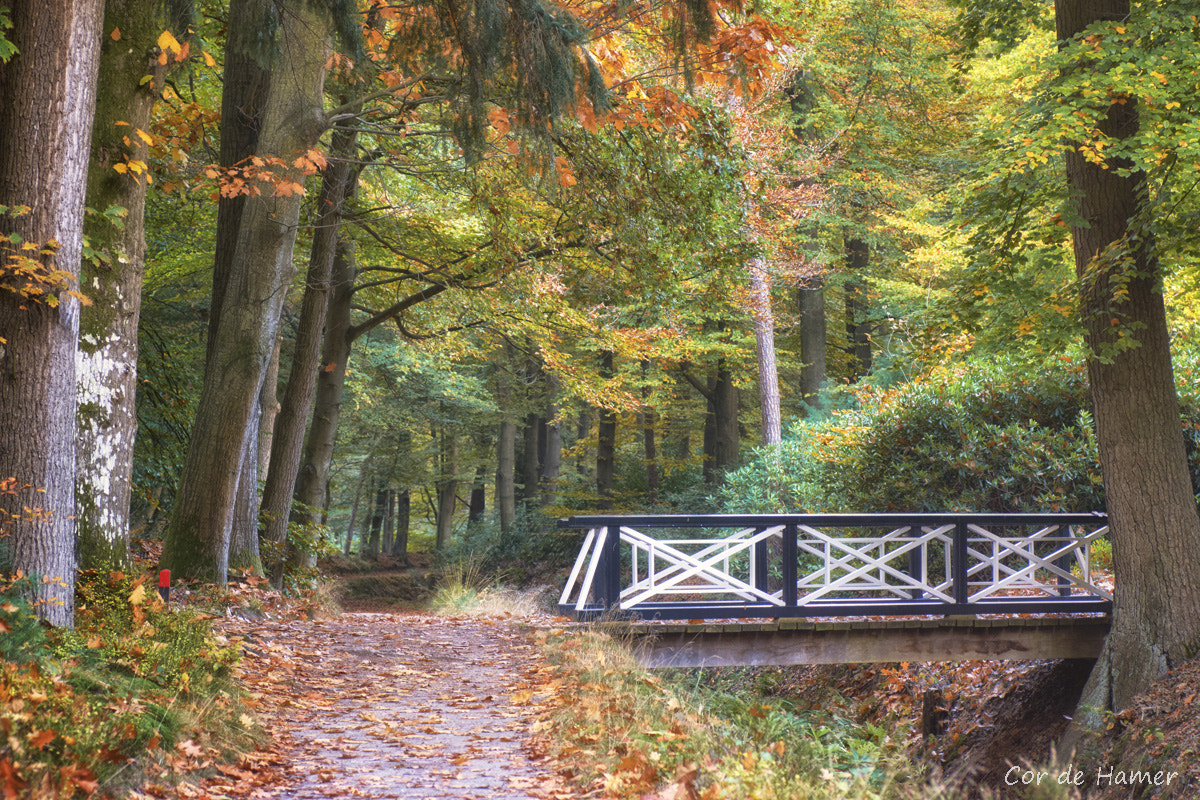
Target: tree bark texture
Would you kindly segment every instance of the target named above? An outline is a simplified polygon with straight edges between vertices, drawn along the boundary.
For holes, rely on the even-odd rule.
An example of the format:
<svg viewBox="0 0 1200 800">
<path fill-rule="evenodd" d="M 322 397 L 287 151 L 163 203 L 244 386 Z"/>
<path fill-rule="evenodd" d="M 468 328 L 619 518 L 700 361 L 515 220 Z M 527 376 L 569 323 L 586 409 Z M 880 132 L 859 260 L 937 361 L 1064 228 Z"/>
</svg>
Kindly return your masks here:
<svg viewBox="0 0 1200 800">
<path fill-rule="evenodd" d="M 1090 348 L 1100 356 L 1089 360 L 1089 377 L 1111 529 L 1116 590 L 1112 628 L 1090 690 L 1099 689 L 1115 709 L 1125 708 L 1135 695 L 1171 668 L 1195 654 L 1200 644 L 1200 524 L 1185 455 L 1158 264 L 1150 231 L 1135 221 L 1145 209 L 1147 188 L 1144 174 L 1119 175 L 1116 169 L 1129 164 L 1095 165 L 1073 148 L 1066 152 L 1067 179 L 1075 198 L 1078 221 L 1071 226 L 1077 270 L 1083 289 L 1081 304 Z M 1124 20 L 1131 10 L 1127 0 L 1058 0 L 1056 14 L 1059 40 L 1066 40 L 1098 20 Z M 1132 97 L 1111 106 L 1100 130 L 1116 138 L 1129 138 L 1138 132 L 1137 105 Z"/>
<path fill-rule="evenodd" d="M 458 475 L 458 437 L 452 431 L 442 431 L 442 457 L 441 474 L 437 488 L 437 511 L 435 541 L 435 547 L 438 552 L 444 551 L 450 546 L 453 529 L 453 520 L 459 482 Z"/>
<path fill-rule="evenodd" d="M 298 511 L 296 520 L 303 523 L 304 509 L 319 506 L 326 492 L 340 418 L 348 362 L 354 337 L 351 328 L 352 304 L 356 274 L 356 253 L 354 240 L 341 236 L 337 244 L 331 277 L 329 303 L 325 318 L 325 333 L 321 356 L 321 367 L 317 374 L 313 408 L 296 481 L 294 497 Z"/>
<path fill-rule="evenodd" d="M 38 615 L 52 624 L 71 627 L 74 619 L 75 539 L 75 473 L 77 453 L 76 392 L 76 350 L 80 320 L 80 302 L 58 288 L 58 305 L 23 298 L 28 279 L 0 270 L 0 398 L 0 481 L 14 479 L 13 493 L 0 491 L 0 527 L 8 536 L 0 548 L 11 548 L 6 556 L 0 552 L 0 571 L 19 571 L 37 578 L 32 589 Z M 19 51 L 0 70 L 0 206 L 29 206 L 29 213 L 0 216 L 0 253 L 6 266 L 18 244 L 11 237 L 43 247 L 58 242 L 53 256 L 34 255 L 44 266 L 80 275 L 85 194 L 104 6 L 101 0 L 55 3 L 38 0 L 10 0 L 12 28 L 5 35 Z M 79 289 L 74 276 L 63 289 Z"/>
<path fill-rule="evenodd" d="M 85 232 L 100 260 L 82 264 L 81 285 L 93 304 L 81 309 L 79 346 L 77 354 L 78 409 L 78 444 L 76 482 L 77 551 L 81 568 L 103 570 L 124 568 L 127 560 L 134 443 L 137 427 L 135 401 L 137 389 L 138 327 L 145 262 L 145 205 L 149 173 L 128 164 L 148 164 L 148 146 L 137 133 L 150 130 L 153 107 L 162 89 L 167 69 L 158 63 L 157 38 L 163 27 L 157 0 L 109 0 L 106 5 L 101 50 L 86 205 L 101 213 L 85 219 Z M 103 212 L 115 207 L 126 210 L 121 225 L 114 225 Z"/>
<path fill-rule="evenodd" d="M 271 74 L 266 43 L 274 40 L 271 35 L 275 23 L 271 0 L 230 0 L 222 82 L 222 99 L 219 162 L 222 168 L 231 169 L 257 154 L 263 114 L 269 92 Z M 225 294 L 233 269 L 235 252 L 247 197 L 243 195 L 222 196 L 218 200 L 213 275 L 213 286 L 209 316 L 207 357 L 212 357 Z"/>
<path fill-rule="evenodd" d="M 408 557 L 408 544 L 411 516 L 411 493 L 409 488 L 405 487 L 396 494 L 395 531 L 395 538 L 391 554 L 399 559 L 402 566 L 407 566 L 409 562 Z"/>
<path fill-rule="evenodd" d="M 780 446 L 782 433 L 779 386 L 774 334 L 775 328 L 771 301 L 770 286 L 762 264 L 755 262 L 750 265 L 751 293 L 751 308 L 754 321 L 759 379 L 759 386 L 763 444 L 769 447 Z"/>
<path fill-rule="evenodd" d="M 258 433 L 250 426 L 279 326 L 282 307 L 294 270 L 292 257 L 302 198 L 295 193 L 272 197 L 265 193 L 246 202 L 235 252 L 235 267 L 226 290 L 212 355 L 208 362 L 174 513 L 165 534 L 162 564 L 182 577 L 223 584 L 227 577 L 229 540 L 237 488 L 247 441 Z M 281 38 L 282 54 L 273 75 L 258 148 L 259 155 L 284 159 L 287 164 L 315 144 L 327 124 L 321 106 L 330 24 L 325 11 L 297 0 L 283 4 Z M 302 185 L 304 175 L 290 167 L 284 177 Z"/>
<path fill-rule="evenodd" d="M 306 427 L 313 402 L 320 365 L 321 347 L 343 205 L 349 193 L 353 172 L 350 162 L 356 149 L 356 133 L 336 131 L 331 148 L 331 158 L 325 171 L 317 204 L 317 215 L 291 367 L 272 441 L 271 466 L 264 485 L 262 503 L 264 540 L 272 543 L 281 559 L 270 567 L 277 589 L 281 584 L 289 518 L 299 472 Z M 305 511 L 303 519 L 311 524 L 311 511 Z"/>
</svg>

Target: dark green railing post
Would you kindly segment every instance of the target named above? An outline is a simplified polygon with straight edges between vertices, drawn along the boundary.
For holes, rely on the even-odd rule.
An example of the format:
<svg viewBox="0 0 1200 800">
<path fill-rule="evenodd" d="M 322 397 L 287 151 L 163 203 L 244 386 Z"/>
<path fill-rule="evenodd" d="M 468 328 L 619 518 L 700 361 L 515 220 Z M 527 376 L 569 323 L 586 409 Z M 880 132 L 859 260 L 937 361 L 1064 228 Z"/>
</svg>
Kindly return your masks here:
<svg viewBox="0 0 1200 800">
<path fill-rule="evenodd" d="M 798 577 L 797 573 L 798 547 L 797 543 L 798 527 L 795 523 L 789 523 L 784 526 L 782 538 L 782 556 L 783 562 L 781 566 L 782 580 L 782 600 L 785 608 L 792 608 L 797 606 Z"/>
<path fill-rule="evenodd" d="M 968 565 L 968 527 L 966 521 L 960 520 L 955 523 L 952 558 L 953 595 L 957 605 L 964 607 L 969 603 Z"/>
</svg>

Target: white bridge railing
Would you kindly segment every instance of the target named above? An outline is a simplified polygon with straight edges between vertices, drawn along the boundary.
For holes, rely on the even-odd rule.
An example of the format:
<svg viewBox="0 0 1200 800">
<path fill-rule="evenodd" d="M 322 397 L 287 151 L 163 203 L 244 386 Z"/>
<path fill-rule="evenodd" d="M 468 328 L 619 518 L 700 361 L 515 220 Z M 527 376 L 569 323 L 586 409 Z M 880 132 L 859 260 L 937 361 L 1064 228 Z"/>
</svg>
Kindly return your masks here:
<svg viewBox="0 0 1200 800">
<path fill-rule="evenodd" d="M 1109 531 L 1104 514 L 829 514 L 807 515 L 587 516 L 560 521 L 560 527 L 588 530 L 560 600 L 560 611 L 582 619 L 613 612 L 636 617 L 671 619 L 699 618 L 1056 612 L 1105 612 L 1111 609 L 1112 593 L 1093 579 L 1091 545 Z"/>
</svg>

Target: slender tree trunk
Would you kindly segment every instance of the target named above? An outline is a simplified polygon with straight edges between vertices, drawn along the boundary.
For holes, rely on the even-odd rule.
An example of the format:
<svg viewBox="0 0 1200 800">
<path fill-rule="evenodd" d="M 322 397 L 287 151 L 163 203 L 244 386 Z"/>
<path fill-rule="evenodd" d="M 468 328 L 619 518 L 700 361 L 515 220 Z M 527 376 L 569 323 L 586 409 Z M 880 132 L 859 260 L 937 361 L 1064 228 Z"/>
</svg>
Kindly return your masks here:
<svg viewBox="0 0 1200 800">
<path fill-rule="evenodd" d="M 871 326 L 868 316 L 869 308 L 864 277 L 869 264 L 870 254 L 869 244 L 864 240 L 857 238 L 847 238 L 845 242 L 849 278 L 845 286 L 845 322 L 848 350 L 851 356 L 851 380 L 856 380 L 868 374 L 872 367 Z"/>
<path fill-rule="evenodd" d="M 497 446 L 496 504 L 499 512 L 500 524 L 502 538 L 507 537 L 512 531 L 515 520 L 516 494 L 515 489 L 515 453 L 516 427 L 513 417 L 513 393 L 510 381 L 511 377 L 506 368 L 513 362 L 510 356 L 497 373 L 497 401 L 501 416 Z"/>
<path fill-rule="evenodd" d="M 442 437 L 443 443 L 442 472 L 437 491 L 438 504 L 437 511 L 435 547 L 438 552 L 443 552 L 450 546 L 453 529 L 453 520 L 459 481 L 457 476 L 458 468 L 458 437 L 450 432 L 443 432 Z"/>
<path fill-rule="evenodd" d="M 799 389 L 802 398 L 809 407 L 819 410 L 821 406 L 820 392 L 827 379 L 826 356 L 826 310 L 824 282 L 821 276 L 807 278 L 797 292 L 797 300 L 800 316 L 801 357 L 802 364 Z"/>
<path fill-rule="evenodd" d="M 351 553 L 354 529 L 358 514 L 361 497 L 363 488 L 370 469 L 370 458 L 363 462 L 352 505 L 351 513 L 347 528 L 344 550 L 344 554 L 348 556 Z"/>
<path fill-rule="evenodd" d="M 559 477 L 561 469 L 562 441 L 561 425 L 557 418 L 558 408 L 554 398 L 558 383 L 552 378 L 548 377 L 547 384 L 550 398 L 547 402 L 546 416 L 543 420 L 543 434 L 541 438 L 543 445 L 541 488 L 541 503 L 543 507 L 554 504 L 557 498 Z"/>
<path fill-rule="evenodd" d="M 396 493 L 394 489 L 388 488 L 386 492 L 383 527 L 382 531 L 381 552 L 391 555 L 394 548 L 395 518 Z"/>
<path fill-rule="evenodd" d="M 326 492 L 339 423 L 348 363 L 352 346 L 351 319 L 355 277 L 355 245 L 352 239 L 342 237 L 338 242 L 334 261 L 321 362 L 322 367 L 317 374 L 312 416 L 305 442 L 295 486 L 295 497 L 298 521 L 303 521 L 299 514 L 319 503 Z"/>
<path fill-rule="evenodd" d="M 343 207 L 352 179 L 351 160 L 357 147 L 355 133 L 336 130 L 317 205 L 318 210 L 291 368 L 272 444 L 271 467 L 264 485 L 262 507 L 264 520 L 263 539 L 273 543 L 280 554 L 286 551 L 287 529 L 301 461 L 305 432 L 315 393 L 332 274 Z M 278 589 L 282 578 L 282 561 L 271 566 L 273 581 Z M 311 509 L 297 513 L 297 521 L 311 524 Z"/>
<path fill-rule="evenodd" d="M 32 587 L 38 615 L 55 626 L 74 625 L 75 535 L 75 474 L 77 455 L 76 392 L 76 351 L 80 320 L 79 301 L 64 290 L 77 290 L 81 265 L 85 194 L 104 6 L 100 0 L 50 4 L 41 0 L 9 0 L 12 28 L 4 33 L 18 52 L 0 67 L 0 206 L 28 206 L 28 213 L 0 216 L 0 377 L 0 481 L 15 480 L 0 493 L 0 547 L 10 553 L 0 552 L 0 571 L 18 570 L 40 578 Z M 10 258 L 23 256 L 19 241 L 54 250 L 53 256 L 32 251 L 40 268 L 61 270 L 71 275 L 64 287 L 47 287 L 37 279 L 10 273 Z M 24 295 L 32 289 L 48 289 L 58 300 L 56 307 Z"/>
<path fill-rule="evenodd" d="M 541 421 L 540 416 L 537 412 L 531 412 L 526 415 L 522 435 L 522 445 L 519 482 L 521 486 L 520 497 L 527 508 L 535 502 L 539 495 L 539 484 L 541 471 L 539 458 Z"/>
<path fill-rule="evenodd" d="M 714 446 L 713 451 L 715 472 L 719 475 L 738 466 L 740 455 L 739 402 L 739 394 L 727 362 L 723 358 L 718 361 L 712 385 L 714 418 Z"/>
<path fill-rule="evenodd" d="M 145 203 L 150 174 L 141 170 L 149 162 L 148 147 L 137 131 L 149 131 L 154 104 L 162 90 L 167 68 L 158 63 L 156 41 L 164 25 L 156 0 L 109 0 L 106 7 L 101 49 L 91 164 L 88 176 L 87 206 L 101 212 L 117 207 L 127 212 L 119 226 L 100 213 L 85 219 L 85 234 L 101 261 L 84 263 L 80 280 L 93 304 L 81 309 L 77 373 L 78 382 L 76 499 L 77 549 L 81 569 L 124 569 L 128 558 L 129 522 L 136 416 L 138 326 L 145 261 Z"/>
<path fill-rule="evenodd" d="M 752 305 L 756 339 L 756 349 L 759 372 L 759 381 L 763 444 L 769 447 L 776 447 L 781 444 L 782 436 L 779 386 L 774 336 L 774 319 L 771 303 L 770 286 L 760 263 L 754 262 L 750 266 Z"/>
<path fill-rule="evenodd" d="M 391 555 L 399 559 L 402 566 L 408 566 L 410 562 L 408 558 L 408 542 L 410 529 L 411 507 L 411 496 L 409 487 L 405 487 L 397 493 L 396 524 L 396 535 Z"/>
<path fill-rule="evenodd" d="M 1121 709 L 1162 674 L 1193 656 L 1200 641 L 1200 524 L 1185 455 L 1161 285 L 1162 272 L 1148 224 L 1130 226 L 1148 212 L 1145 174 L 1129 171 L 1129 162 L 1091 163 L 1074 147 L 1066 152 L 1067 180 L 1078 206 L 1072 234 L 1077 272 L 1083 288 L 1082 308 L 1089 346 L 1100 356 L 1089 359 L 1089 376 L 1112 535 L 1116 590 L 1112 629 L 1080 706 Z M 1059 40 L 1067 40 L 1098 20 L 1124 21 L 1130 13 L 1129 0 L 1058 0 L 1056 14 Z M 1116 97 L 1100 130 L 1118 141 L 1137 135 L 1139 121 L 1135 98 Z"/>
<path fill-rule="evenodd" d="M 258 444 L 256 454 L 256 462 L 259 475 L 266 475 L 270 472 L 271 454 L 274 437 L 276 420 L 281 409 L 277 393 L 279 379 L 282 339 L 282 333 L 277 337 L 266 375 L 260 401 L 260 414 Z"/>
<path fill-rule="evenodd" d="M 370 558 L 377 559 L 380 554 L 380 543 L 386 497 L 386 488 L 382 479 L 377 479 L 369 531 L 369 537 L 366 543 L 365 551 Z"/>
<path fill-rule="evenodd" d="M 486 511 L 486 485 L 487 463 L 481 463 L 477 466 L 468 505 L 468 518 L 469 524 L 476 525 L 482 522 Z"/>
<path fill-rule="evenodd" d="M 596 468 L 596 482 L 599 510 L 609 510 L 613 507 L 614 493 L 614 480 L 617 422 L 616 412 L 603 407 L 600 411 L 600 420 L 598 426 Z M 609 381 L 615 376 L 614 353 L 606 350 L 601 353 L 600 376 Z"/>
</svg>

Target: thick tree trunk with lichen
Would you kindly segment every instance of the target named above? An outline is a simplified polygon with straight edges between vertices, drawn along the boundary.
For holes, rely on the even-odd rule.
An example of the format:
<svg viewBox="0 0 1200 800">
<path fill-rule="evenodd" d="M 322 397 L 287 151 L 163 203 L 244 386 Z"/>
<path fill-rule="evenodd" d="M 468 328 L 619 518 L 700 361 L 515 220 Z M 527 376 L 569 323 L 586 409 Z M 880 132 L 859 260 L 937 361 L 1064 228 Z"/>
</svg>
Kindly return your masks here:
<svg viewBox="0 0 1200 800">
<path fill-rule="evenodd" d="M 235 499 L 247 444 L 258 432 L 251 424 L 280 322 L 283 301 L 294 272 L 292 253 L 298 228 L 301 198 L 297 192 L 249 197 L 244 209 L 234 261 L 205 377 L 174 512 L 164 536 L 162 564 L 181 577 L 222 584 L 227 578 L 229 546 Z M 314 146 L 327 124 L 320 108 L 331 26 L 326 12 L 305 2 L 284 3 L 281 28 L 281 57 L 273 73 L 258 146 L 259 155 L 282 159 L 288 165 L 283 178 L 302 184 L 304 175 L 290 166 L 296 155 Z"/>
<path fill-rule="evenodd" d="M 82 309 L 77 357 L 78 409 L 78 444 L 76 482 L 77 549 L 80 568 L 103 570 L 124 568 L 128 557 L 129 522 L 136 416 L 138 326 L 145 261 L 145 204 L 148 185 L 148 147 L 142 136 L 150 129 L 153 107 L 162 89 L 167 67 L 159 63 L 157 39 L 164 26 L 157 0 L 108 0 L 105 11 L 98 84 L 86 204 L 99 213 L 86 218 L 84 230 L 97 259 L 83 264 L 80 283 L 93 304 Z M 124 210 L 118 221 L 105 214 L 110 209 Z"/>
<path fill-rule="evenodd" d="M 1143 173 L 1121 174 L 1124 163 L 1094 164 L 1073 148 L 1066 153 L 1067 180 L 1077 201 L 1072 233 L 1077 271 L 1083 290 L 1081 306 L 1090 347 L 1098 356 L 1089 360 L 1089 375 L 1112 537 L 1116 588 L 1112 629 L 1081 704 L 1121 709 L 1162 674 L 1194 655 L 1200 645 L 1200 523 L 1185 455 L 1161 285 L 1161 268 L 1155 256 L 1152 234 L 1139 220 L 1146 210 L 1147 190 Z M 1124 20 L 1130 13 L 1129 0 L 1059 0 L 1056 9 L 1059 40 L 1067 40 L 1098 20 Z M 1133 98 L 1121 98 L 1109 110 L 1100 130 L 1118 140 L 1138 133 L 1138 108 Z"/>
<path fill-rule="evenodd" d="M 54 254 L 31 251 L 42 268 L 64 271 L 72 276 L 61 285 L 35 285 L 39 280 L 0 269 L 0 486 L 0 532 L 0 572 L 21 572 L 39 578 L 31 588 L 38 615 L 56 626 L 73 626 L 75 569 L 76 359 L 80 305 L 68 291 L 77 290 L 81 262 L 85 193 L 104 5 L 100 0 L 79 0 L 73 3 L 47 3 L 40 0 L 10 0 L 11 29 L 4 33 L 18 51 L 0 69 L 0 207 L 28 207 L 28 212 L 0 215 L 0 262 L 7 267 L 11 257 L 24 256 L 20 243 L 31 243 Z M 52 306 L 44 294 L 28 295 L 34 289 L 48 291 L 58 299 Z"/>
</svg>

